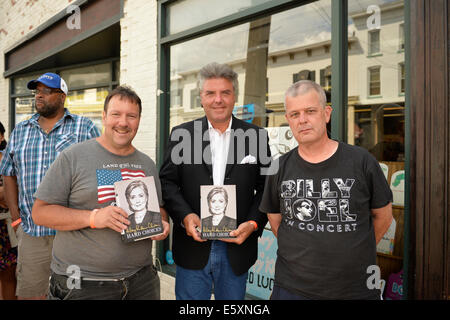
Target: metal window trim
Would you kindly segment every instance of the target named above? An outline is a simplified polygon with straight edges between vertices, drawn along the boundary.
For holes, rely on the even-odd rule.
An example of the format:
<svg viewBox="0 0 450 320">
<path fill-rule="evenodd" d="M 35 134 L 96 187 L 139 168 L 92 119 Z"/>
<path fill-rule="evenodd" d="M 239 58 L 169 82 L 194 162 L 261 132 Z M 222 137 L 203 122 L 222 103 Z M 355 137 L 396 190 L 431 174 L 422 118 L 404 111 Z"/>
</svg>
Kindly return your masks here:
<svg viewBox="0 0 450 320">
<path fill-rule="evenodd" d="M 168 35 L 166 31 L 166 25 L 167 19 L 165 7 L 169 4 L 176 2 L 177 1 L 159 1 L 159 5 L 164 11 L 164 15 L 161 20 L 164 24 L 164 32 L 160 33 L 160 45 L 168 45 L 182 42 L 234 26 L 240 24 L 244 23 L 261 16 L 265 16 L 269 14 L 273 14 L 306 4 L 314 0 L 273 0 L 226 16 L 179 32 L 174 34 Z"/>
<path fill-rule="evenodd" d="M 348 0 L 332 1 L 332 32 L 331 57 L 332 61 L 331 68 L 332 72 L 331 83 L 331 105 L 333 109 L 331 121 L 331 138 L 346 142 L 347 140 L 346 129 L 348 124 L 346 114 L 348 94 L 348 24 L 347 20 L 348 14 Z"/>
<path fill-rule="evenodd" d="M 347 32 L 348 0 L 341 1 L 332 1 L 332 43 L 331 47 L 332 73 L 337 76 L 332 77 L 332 94 L 331 98 L 333 110 L 332 125 L 332 138 L 347 142 L 347 129 L 348 125 L 346 116 L 348 100 L 348 36 Z M 286 7 L 275 9 L 276 5 L 267 9 L 263 12 L 248 11 L 244 13 L 234 14 L 166 37 L 166 25 L 165 6 L 176 1 L 174 0 L 158 0 L 158 7 L 158 77 L 159 89 L 166 91 L 170 88 L 168 76 L 170 60 L 170 46 L 174 44 L 179 43 L 204 35 L 219 31 L 232 26 L 249 21 L 260 15 L 274 14 L 275 13 L 290 9 Z M 405 15 L 404 29 L 405 53 L 405 157 L 405 174 L 409 177 L 410 145 L 410 135 L 409 131 L 410 125 L 409 97 L 410 87 L 410 61 L 409 50 L 405 50 L 410 47 L 410 19 L 408 15 L 410 11 L 410 3 L 406 0 L 404 5 Z M 163 160 L 163 155 L 169 134 L 169 108 L 167 108 L 167 92 L 163 92 L 158 99 L 158 134 L 157 165 L 160 166 Z M 408 278 L 409 250 L 407 244 L 410 238 L 409 229 L 409 198 L 405 197 L 404 269 L 404 299 L 408 299 Z M 168 239 L 157 244 L 157 255 L 161 262 L 164 258 L 164 249 L 168 247 Z M 410 182 L 407 178 L 405 184 L 405 195 L 409 194 Z M 295 1 L 295 7 L 312 1 Z M 284 3 L 294 3 L 290 1 L 277 1 L 277 4 Z"/>
<path fill-rule="evenodd" d="M 404 36 L 405 58 L 404 62 L 405 74 L 405 141 L 405 163 L 404 168 L 406 177 L 410 177 L 411 145 L 411 120 L 410 81 L 411 59 L 410 55 L 411 43 L 411 23 L 410 16 L 411 6 L 410 1 L 404 1 Z M 410 273 L 410 248 L 411 234 L 410 230 L 411 226 L 410 203 L 410 198 L 411 182 L 409 178 L 405 179 L 404 219 L 404 229 L 403 268 L 404 273 L 403 280 L 403 300 L 408 300 L 410 292 L 413 291 L 408 288 L 415 283 L 413 281 L 409 282 L 412 277 Z"/>
</svg>

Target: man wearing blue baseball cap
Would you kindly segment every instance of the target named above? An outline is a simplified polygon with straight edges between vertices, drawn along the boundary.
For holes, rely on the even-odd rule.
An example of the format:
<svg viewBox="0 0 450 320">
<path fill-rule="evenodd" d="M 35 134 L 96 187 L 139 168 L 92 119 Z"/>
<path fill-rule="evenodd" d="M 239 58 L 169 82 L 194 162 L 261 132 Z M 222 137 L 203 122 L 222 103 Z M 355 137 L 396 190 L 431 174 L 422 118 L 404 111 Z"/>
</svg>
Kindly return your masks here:
<svg viewBox="0 0 450 320">
<path fill-rule="evenodd" d="M 17 283 L 16 294 L 19 299 L 44 299 L 48 290 L 53 240 L 56 231 L 49 228 L 36 225 L 33 220 L 31 214 L 34 201 L 34 194 L 48 169 L 61 151 L 73 144 L 99 136 L 100 132 L 93 122 L 87 118 L 72 114 L 64 107 L 65 100 L 68 90 L 66 82 L 58 75 L 54 73 L 45 73 L 36 79 L 28 82 L 27 87 L 34 91 L 36 112 L 29 120 L 23 121 L 16 125 L 10 136 L 10 140 L 0 165 L 0 174 L 3 175 L 7 202 L 13 220 L 22 219 L 17 234 L 19 239 L 17 264 Z"/>
<path fill-rule="evenodd" d="M 66 96 L 68 92 L 68 88 L 66 82 L 58 75 L 54 73 L 49 72 L 42 75 L 35 80 L 33 80 L 29 81 L 27 85 L 28 89 L 32 89 L 32 90 L 36 89 L 37 85 L 40 83 L 50 88 L 59 89 L 60 89 Z"/>
</svg>

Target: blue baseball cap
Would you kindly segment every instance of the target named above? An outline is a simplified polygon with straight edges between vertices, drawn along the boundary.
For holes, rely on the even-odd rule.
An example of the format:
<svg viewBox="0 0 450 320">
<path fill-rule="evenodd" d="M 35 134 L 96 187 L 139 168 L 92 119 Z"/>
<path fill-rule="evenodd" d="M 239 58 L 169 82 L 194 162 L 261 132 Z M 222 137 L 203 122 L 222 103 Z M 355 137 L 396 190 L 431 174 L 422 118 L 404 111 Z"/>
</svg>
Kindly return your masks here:
<svg viewBox="0 0 450 320">
<path fill-rule="evenodd" d="M 42 75 L 35 80 L 28 81 L 27 88 L 31 90 L 36 89 L 38 83 L 41 83 L 45 85 L 50 88 L 60 89 L 61 90 L 67 95 L 68 91 L 68 88 L 66 82 L 58 75 L 54 73 L 49 72 Z"/>
</svg>

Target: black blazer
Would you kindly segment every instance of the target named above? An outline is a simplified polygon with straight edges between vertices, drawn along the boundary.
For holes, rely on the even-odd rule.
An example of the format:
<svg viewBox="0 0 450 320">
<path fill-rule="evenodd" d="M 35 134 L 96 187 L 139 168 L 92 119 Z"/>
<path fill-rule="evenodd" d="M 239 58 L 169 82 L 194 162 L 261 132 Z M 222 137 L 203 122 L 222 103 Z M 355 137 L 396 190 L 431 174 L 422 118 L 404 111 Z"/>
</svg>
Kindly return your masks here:
<svg viewBox="0 0 450 320">
<path fill-rule="evenodd" d="M 208 123 L 206 117 L 179 125 L 172 130 L 168 147 L 165 154 L 165 158 L 160 170 L 160 176 L 164 206 L 174 223 L 172 248 L 174 260 L 176 264 L 188 269 L 201 269 L 205 267 L 208 261 L 212 241 L 198 242 L 188 235 L 182 224 L 184 217 L 190 213 L 200 214 L 200 185 L 213 185 L 209 134 L 204 132 L 208 130 Z M 258 210 L 264 187 L 265 175 L 261 175 L 262 168 L 269 167 L 270 152 L 267 131 L 257 126 L 245 122 L 233 116 L 231 130 L 230 145 L 235 146 L 229 149 L 224 184 L 236 185 L 237 209 L 237 226 L 246 221 L 253 220 L 258 223 L 258 230 L 250 235 L 245 242 L 240 245 L 227 243 L 228 258 L 235 274 L 240 275 L 247 271 L 255 262 L 257 258 L 257 239 L 262 233 L 267 222 L 267 216 Z M 250 155 L 256 158 L 256 164 L 240 164 L 243 157 Z M 257 139 L 257 143 L 251 139 L 243 139 L 237 132 L 244 133 Z M 191 148 L 181 150 L 179 143 Z M 176 141 L 171 140 L 177 137 Z"/>
</svg>

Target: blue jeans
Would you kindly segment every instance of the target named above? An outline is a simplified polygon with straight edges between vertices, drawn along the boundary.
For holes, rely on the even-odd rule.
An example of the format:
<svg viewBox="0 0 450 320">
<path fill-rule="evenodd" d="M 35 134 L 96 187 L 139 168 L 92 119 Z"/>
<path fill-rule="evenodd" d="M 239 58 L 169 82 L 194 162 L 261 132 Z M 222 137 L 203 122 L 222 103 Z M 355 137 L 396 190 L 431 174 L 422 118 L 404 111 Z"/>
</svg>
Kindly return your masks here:
<svg viewBox="0 0 450 320">
<path fill-rule="evenodd" d="M 81 280 L 79 288 L 68 288 L 68 277 L 64 275 L 59 275 L 52 272 L 48 296 L 48 300 L 160 300 L 160 281 L 155 267 L 151 265 L 142 268 L 134 274 L 121 280 L 113 281 L 103 281 Z"/>
<path fill-rule="evenodd" d="M 203 269 L 199 270 L 186 269 L 179 266 L 176 269 L 176 277 L 175 292 L 177 300 L 209 300 L 213 291 L 216 300 L 243 300 L 245 297 L 247 276 L 247 272 L 238 276 L 235 275 L 228 260 L 227 251 L 227 244 L 219 240 L 214 240 L 211 245 L 211 249 L 209 259 L 207 264 Z"/>
</svg>

